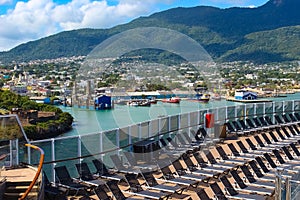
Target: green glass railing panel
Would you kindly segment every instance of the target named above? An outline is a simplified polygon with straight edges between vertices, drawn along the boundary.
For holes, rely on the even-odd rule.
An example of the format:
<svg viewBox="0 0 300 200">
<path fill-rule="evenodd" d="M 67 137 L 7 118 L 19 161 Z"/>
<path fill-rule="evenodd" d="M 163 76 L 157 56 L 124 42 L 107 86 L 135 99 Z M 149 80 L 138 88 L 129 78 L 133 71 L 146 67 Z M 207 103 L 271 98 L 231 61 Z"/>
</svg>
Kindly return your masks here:
<svg viewBox="0 0 300 200">
<path fill-rule="evenodd" d="M 191 124 L 191 126 L 197 125 L 201 124 L 199 125 L 203 125 L 205 122 L 205 114 L 209 111 L 205 110 L 201 110 L 200 112 L 199 110 L 199 122 L 195 124 Z"/>
<path fill-rule="evenodd" d="M 235 119 L 235 106 L 229 106 L 231 107 L 227 107 L 227 120 L 232 121 L 236 120 Z"/>
<path fill-rule="evenodd" d="M 161 128 L 160 132 L 163 133 L 167 133 L 169 130 L 169 122 L 168 118 L 160 118 L 160 130 Z"/>
<path fill-rule="evenodd" d="M 113 155 L 117 154 L 118 153 L 117 149 L 116 151 L 113 151 L 105 153 L 102 158 L 103 163 L 109 168 L 114 168 L 114 165 L 111 160 L 110 156 Z"/>
<path fill-rule="evenodd" d="M 112 150 L 118 147 L 116 136 L 118 134 L 118 130 L 113 130 L 111 131 L 103 132 L 102 136 L 103 138 L 102 137 L 103 144 L 102 142 L 103 150 L 103 151 L 107 151 Z"/>
<path fill-rule="evenodd" d="M 264 107 L 264 103 L 260 103 L 256 104 L 256 116 L 259 117 L 264 115 L 265 114 L 264 111 L 265 111 Z"/>
<path fill-rule="evenodd" d="M 81 161 L 78 159 L 74 160 L 64 161 L 57 163 L 55 167 L 63 166 L 67 166 L 66 167 L 71 177 L 78 177 L 78 173 L 76 169 L 76 166 L 75 165 Z"/>
<path fill-rule="evenodd" d="M 218 108 L 217 112 L 218 114 L 218 121 L 226 121 L 226 107 L 222 108 Z"/>
<path fill-rule="evenodd" d="M 273 103 L 271 102 L 266 102 L 265 105 L 265 114 L 268 115 L 272 114 L 273 112 Z"/>
<path fill-rule="evenodd" d="M 248 118 L 252 118 L 254 116 L 255 112 L 255 107 L 254 109 L 255 104 L 246 104 L 246 111 L 245 116 Z"/>
<path fill-rule="evenodd" d="M 97 154 L 101 152 L 101 147 L 100 142 L 101 142 L 100 138 L 101 134 L 94 134 L 90 135 L 84 135 L 80 137 L 81 143 L 81 156 L 86 156 L 93 155 Z"/>
<path fill-rule="evenodd" d="M 52 160 L 52 141 L 46 141 L 42 142 L 36 142 L 30 143 L 41 148 L 44 152 L 44 162 L 51 162 Z M 39 151 L 33 150 L 35 149 L 30 148 L 31 150 L 31 163 L 34 164 L 38 164 L 39 160 Z M 19 152 L 24 152 L 25 154 L 25 159 L 22 159 L 22 157 L 20 157 L 20 162 L 25 162 L 25 160 L 27 160 L 26 156 L 28 156 L 27 151 L 27 147 L 23 146 L 21 151 Z"/>
<path fill-rule="evenodd" d="M 121 128 L 119 131 L 119 138 L 120 148 L 124 148 L 129 145 L 129 133 L 130 135 L 128 127 L 125 128 Z"/>
<path fill-rule="evenodd" d="M 295 102 L 294 100 L 294 111 L 296 112 L 300 112 L 300 101 L 296 100 Z"/>
<path fill-rule="evenodd" d="M 175 116 L 171 116 L 170 119 L 170 131 L 174 131 L 178 130 L 179 126 L 178 120 L 179 116 L 177 115 Z"/>
<path fill-rule="evenodd" d="M 135 143 L 135 142 L 139 141 L 139 129 L 138 125 L 132 125 L 131 127 L 130 125 L 131 137 L 131 143 Z"/>
<path fill-rule="evenodd" d="M 278 115 L 283 113 L 283 102 L 275 102 L 275 114 L 277 114 Z"/>
<path fill-rule="evenodd" d="M 78 143 L 79 142 L 78 137 L 73 137 L 75 138 L 60 139 L 56 139 L 54 142 L 55 159 L 58 160 L 62 160 L 67 159 L 74 158 L 78 157 L 79 154 Z"/>
<path fill-rule="evenodd" d="M 284 103 L 283 101 L 284 109 L 285 113 L 290 112 L 294 111 L 293 110 L 293 102 L 291 101 L 285 101 Z"/>
<path fill-rule="evenodd" d="M 150 130 L 149 129 L 150 133 L 149 131 L 150 136 L 153 136 L 158 135 L 159 131 L 159 121 L 160 120 L 156 119 L 154 120 L 153 120 L 149 122 Z"/>
<path fill-rule="evenodd" d="M 199 113 L 197 112 L 191 112 L 190 114 L 189 112 L 190 126 L 195 126 L 199 124 L 201 120 L 202 119 L 198 119 L 200 115 L 198 116 Z"/>
<path fill-rule="evenodd" d="M 189 123 L 188 121 L 189 117 L 187 116 L 190 116 L 186 113 L 184 114 L 182 114 L 178 117 L 180 117 L 180 126 L 181 128 L 185 128 L 188 127 Z"/>
<path fill-rule="evenodd" d="M 244 118 L 245 114 L 245 105 L 238 105 L 240 106 L 236 106 L 236 108 L 237 118 L 242 119 Z"/>
<path fill-rule="evenodd" d="M 141 123 L 140 126 L 140 130 L 141 132 L 140 131 L 141 136 L 141 140 L 145 139 L 149 137 L 149 122 L 143 122 L 145 123 Z"/>
</svg>

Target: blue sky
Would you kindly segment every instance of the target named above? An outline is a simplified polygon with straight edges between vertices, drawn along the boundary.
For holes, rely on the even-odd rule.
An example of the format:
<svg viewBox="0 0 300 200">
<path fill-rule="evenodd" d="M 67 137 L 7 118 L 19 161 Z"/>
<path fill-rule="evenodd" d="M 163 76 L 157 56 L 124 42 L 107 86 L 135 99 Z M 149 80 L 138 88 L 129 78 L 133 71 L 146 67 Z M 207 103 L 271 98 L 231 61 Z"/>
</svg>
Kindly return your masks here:
<svg viewBox="0 0 300 200">
<path fill-rule="evenodd" d="M 0 0 L 0 51 L 6 51 L 22 43 L 48 36 L 62 31 L 83 28 L 109 28 L 119 24 L 126 23 L 140 16 L 147 16 L 153 13 L 176 7 L 191 7 L 201 5 L 213 6 L 221 8 L 236 7 L 257 7 L 264 4 L 269 0 L 25 0 L 21 1 L 13 0 Z"/>
</svg>

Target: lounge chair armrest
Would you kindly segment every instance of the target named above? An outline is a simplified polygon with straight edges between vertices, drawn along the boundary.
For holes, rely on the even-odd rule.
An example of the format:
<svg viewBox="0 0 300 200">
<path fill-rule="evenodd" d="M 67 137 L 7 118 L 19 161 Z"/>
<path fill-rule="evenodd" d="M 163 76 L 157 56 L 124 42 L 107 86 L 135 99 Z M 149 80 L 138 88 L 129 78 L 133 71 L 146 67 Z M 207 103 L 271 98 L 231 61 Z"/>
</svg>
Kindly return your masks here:
<svg viewBox="0 0 300 200">
<path fill-rule="evenodd" d="M 119 171 L 115 168 L 109 168 L 108 171 L 110 173 L 115 173 Z"/>
<path fill-rule="evenodd" d="M 248 180 L 245 176 L 243 177 L 242 178 L 244 182 L 248 182 Z"/>
<path fill-rule="evenodd" d="M 172 172 L 172 175 L 176 175 L 179 176 L 178 172 Z"/>
<path fill-rule="evenodd" d="M 99 178 L 99 175 L 95 174 L 92 174 L 93 178 Z"/>
<path fill-rule="evenodd" d="M 227 195 L 231 195 L 230 194 L 227 187 L 225 187 L 224 190 L 226 192 L 223 192 Z"/>
<path fill-rule="evenodd" d="M 239 188 L 238 187 L 238 185 L 236 181 L 235 180 L 233 184 L 235 189 Z"/>
<path fill-rule="evenodd" d="M 177 174 L 180 175 L 186 172 L 184 171 L 186 170 L 177 170 Z"/>
<path fill-rule="evenodd" d="M 0 182 L 1 183 L 6 181 L 6 176 L 2 176 Z"/>
<path fill-rule="evenodd" d="M 81 182 L 80 181 L 80 178 L 71 178 L 72 180 L 73 181 L 77 183 Z"/>
</svg>

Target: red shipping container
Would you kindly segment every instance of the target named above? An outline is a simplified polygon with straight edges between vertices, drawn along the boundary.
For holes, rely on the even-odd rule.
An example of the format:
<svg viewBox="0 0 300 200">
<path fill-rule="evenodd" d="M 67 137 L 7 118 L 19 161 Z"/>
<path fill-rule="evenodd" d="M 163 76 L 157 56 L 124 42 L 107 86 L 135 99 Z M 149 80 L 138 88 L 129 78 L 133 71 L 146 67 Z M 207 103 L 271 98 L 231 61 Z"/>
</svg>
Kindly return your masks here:
<svg viewBox="0 0 300 200">
<path fill-rule="evenodd" d="M 213 128 L 214 126 L 214 114 L 212 113 L 206 113 L 205 116 L 205 127 L 208 128 Z"/>
</svg>

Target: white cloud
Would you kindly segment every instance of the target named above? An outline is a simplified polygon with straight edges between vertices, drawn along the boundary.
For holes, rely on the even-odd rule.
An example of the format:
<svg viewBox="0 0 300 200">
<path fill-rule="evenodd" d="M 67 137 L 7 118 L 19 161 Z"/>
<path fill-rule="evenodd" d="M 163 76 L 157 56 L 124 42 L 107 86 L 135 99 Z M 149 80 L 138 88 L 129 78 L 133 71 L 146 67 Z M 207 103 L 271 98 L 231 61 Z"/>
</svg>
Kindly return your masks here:
<svg viewBox="0 0 300 200">
<path fill-rule="evenodd" d="M 5 5 L 13 3 L 12 2 L 12 0 L 0 0 L 0 5 Z"/>
<path fill-rule="evenodd" d="M 249 5 L 248 8 L 256 8 L 256 6 L 254 5 Z"/>
<path fill-rule="evenodd" d="M 21 42 L 39 38 L 50 33 L 53 33 L 53 26 L 54 24 L 49 16 L 49 14 L 54 5 L 51 0 L 32 0 L 26 3 L 24 2 L 18 2 L 13 10 L 11 10 L 5 15 L 0 15 L 0 46 L 1 50 L 7 50 L 7 47 L 11 48 L 15 45 Z"/>
<path fill-rule="evenodd" d="M 29 0 L 26 2 L 22 1 L 18 1 L 14 8 L 10 10 L 5 14 L 0 15 L 0 51 L 8 50 L 21 43 L 40 38 L 62 31 L 83 28 L 109 28 L 119 24 L 125 23 L 133 19 L 142 15 L 149 15 L 155 11 L 159 11 L 161 5 L 170 5 L 174 3 L 177 5 L 181 5 L 183 0 L 73 0 L 65 4 L 57 4 L 52 1 L 54 0 Z M 250 0 L 199 0 L 199 3 L 211 3 L 220 4 L 224 3 L 237 5 L 246 6 Z M 14 0 L 0 0 L 0 5 L 5 4 L 12 3 Z M 198 2 L 198 0 L 194 0 L 194 2 Z"/>
<path fill-rule="evenodd" d="M 82 28 L 108 28 L 121 23 L 125 23 L 132 19 L 141 15 L 147 15 L 157 9 L 155 5 L 164 3 L 169 4 L 174 0 L 120 0 L 116 1 L 115 5 L 109 5 L 106 0 L 97 1 L 85 0 L 73 0 L 66 4 L 59 5 L 54 3 L 53 0 L 30 0 L 26 2 L 19 1 L 13 9 L 6 12 L 8 13 L 0 16 L 0 51 L 7 50 L 13 47 L 21 42 L 25 42 L 29 40 L 33 40 L 53 34 L 61 31 Z M 0 4 L 6 2 L 11 0 L 0 0 Z"/>
<path fill-rule="evenodd" d="M 106 1 L 95 1 L 87 3 L 81 4 L 78 2 L 72 2 L 68 4 L 56 7 L 54 13 L 55 13 L 54 17 L 62 28 L 65 30 L 88 27 L 99 28 L 108 28 L 114 26 L 118 24 L 127 22 L 131 19 L 141 15 L 147 15 L 152 11 L 154 6 L 158 1 L 152 0 L 143 0 L 145 1 L 137 0 L 120 0 L 118 4 L 113 6 L 108 5 Z M 169 2 L 170 0 L 165 1 Z"/>
<path fill-rule="evenodd" d="M 234 4 L 244 4 L 249 0 L 209 0 L 212 2 L 219 3 Z"/>
<path fill-rule="evenodd" d="M 256 7 L 263 4 L 267 2 L 269 0 L 200 0 L 202 4 L 213 5 L 211 6 L 219 5 L 221 7 L 227 7 L 225 8 L 232 7 L 252 7 L 250 8 Z"/>
</svg>

